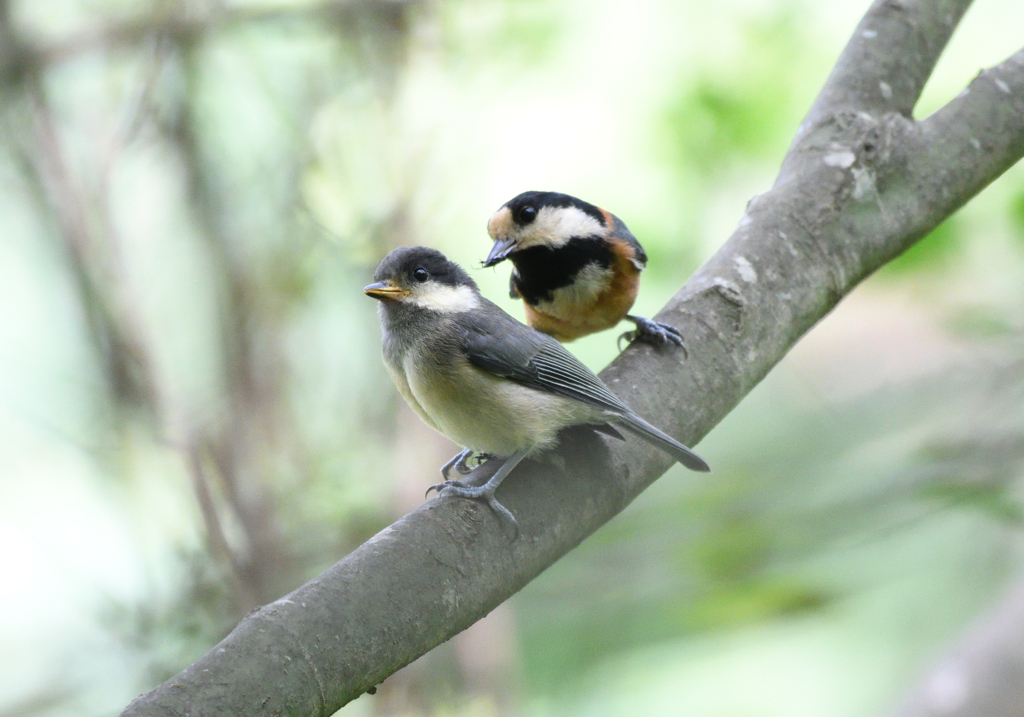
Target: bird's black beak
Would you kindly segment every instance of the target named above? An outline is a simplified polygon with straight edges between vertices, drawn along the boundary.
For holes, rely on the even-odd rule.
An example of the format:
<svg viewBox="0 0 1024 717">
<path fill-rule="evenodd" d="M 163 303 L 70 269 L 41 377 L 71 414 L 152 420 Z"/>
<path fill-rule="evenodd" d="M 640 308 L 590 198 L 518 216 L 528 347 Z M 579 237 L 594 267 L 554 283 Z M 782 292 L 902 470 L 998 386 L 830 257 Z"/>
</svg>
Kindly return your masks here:
<svg viewBox="0 0 1024 717">
<path fill-rule="evenodd" d="M 406 296 L 411 292 L 396 285 L 392 282 L 379 282 L 369 285 L 364 288 L 364 294 L 381 301 L 396 301 Z"/>
<path fill-rule="evenodd" d="M 516 239 L 509 237 L 501 237 L 496 240 L 489 254 L 483 263 L 483 267 L 492 267 L 505 260 L 512 252 L 516 245 Z"/>
</svg>

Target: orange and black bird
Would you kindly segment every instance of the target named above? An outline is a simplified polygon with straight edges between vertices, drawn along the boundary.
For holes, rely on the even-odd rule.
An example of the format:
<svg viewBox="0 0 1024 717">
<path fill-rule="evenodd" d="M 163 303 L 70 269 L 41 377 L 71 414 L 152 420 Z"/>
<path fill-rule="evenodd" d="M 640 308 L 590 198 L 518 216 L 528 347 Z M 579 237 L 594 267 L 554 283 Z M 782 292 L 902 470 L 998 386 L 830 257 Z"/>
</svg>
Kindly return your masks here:
<svg viewBox="0 0 1024 717">
<path fill-rule="evenodd" d="M 488 232 L 494 243 L 482 266 L 491 267 L 507 259 L 514 265 L 510 280 L 510 296 L 524 300 L 527 324 L 564 343 L 614 326 L 625 318 L 637 327 L 619 337 L 656 344 L 674 344 L 683 348 L 682 336 L 674 327 L 628 313 L 638 294 L 641 273 L 648 261 L 645 251 L 623 221 L 608 211 L 569 195 L 555 192 L 528 191 L 518 195 L 500 207 L 488 221 Z"/>
</svg>

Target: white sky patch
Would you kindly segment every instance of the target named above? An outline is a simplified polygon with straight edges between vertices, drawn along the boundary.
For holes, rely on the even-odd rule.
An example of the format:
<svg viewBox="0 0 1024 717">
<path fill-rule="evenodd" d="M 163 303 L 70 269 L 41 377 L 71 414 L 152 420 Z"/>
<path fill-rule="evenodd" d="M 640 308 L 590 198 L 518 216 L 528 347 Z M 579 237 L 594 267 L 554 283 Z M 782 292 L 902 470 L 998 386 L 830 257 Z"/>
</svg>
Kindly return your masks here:
<svg viewBox="0 0 1024 717">
<path fill-rule="evenodd" d="M 757 280 L 758 276 L 756 271 L 750 262 L 744 256 L 738 256 L 734 259 L 734 263 L 741 278 L 748 283 L 753 283 Z"/>
<path fill-rule="evenodd" d="M 450 286 L 433 281 L 431 281 L 417 287 L 413 288 L 407 300 L 416 305 L 425 308 L 446 313 L 455 313 L 473 310 L 479 306 L 479 299 L 475 291 L 469 286 Z"/>
</svg>

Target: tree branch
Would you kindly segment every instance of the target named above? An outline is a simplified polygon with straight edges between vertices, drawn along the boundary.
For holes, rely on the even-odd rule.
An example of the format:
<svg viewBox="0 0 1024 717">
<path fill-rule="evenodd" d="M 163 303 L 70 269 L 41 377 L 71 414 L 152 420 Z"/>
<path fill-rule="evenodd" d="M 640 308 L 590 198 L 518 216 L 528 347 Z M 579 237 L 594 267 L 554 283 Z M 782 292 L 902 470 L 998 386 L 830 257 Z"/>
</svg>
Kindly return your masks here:
<svg viewBox="0 0 1024 717">
<path fill-rule="evenodd" d="M 640 414 L 689 444 L 697 442 L 765 376 L 805 331 L 824 316 L 860 280 L 911 245 L 1024 154 L 1024 68 L 1017 57 L 977 79 L 968 92 L 924 123 L 916 123 L 900 110 L 911 106 L 967 2 L 879 0 L 872 6 L 808 116 L 773 189 L 752 201 L 733 236 L 692 278 L 657 317 L 681 328 L 691 348 L 689 357 L 634 344 L 601 374 L 609 386 Z M 566 434 L 554 460 L 529 461 L 502 488 L 502 502 L 518 516 L 522 536 L 513 543 L 487 508 L 466 500 L 432 500 L 390 526 L 319 577 L 251 615 L 197 663 L 129 705 L 124 715 L 330 714 L 400 668 L 484 616 L 616 514 L 670 467 L 668 457 L 638 441 L 615 442 L 579 429 Z M 879 104 L 866 89 L 879 77 L 895 77 L 907 73 L 906 85 L 893 81 L 895 104 Z M 888 58 L 859 74 L 854 68 L 869 39 L 873 57 Z M 951 21 L 936 13 L 936 4 L 954 11 Z M 483 481 L 493 469 L 485 465 L 475 473 Z M 864 36 L 878 19 L 877 36 Z"/>
<path fill-rule="evenodd" d="M 91 220 L 85 193 L 71 175 L 60 135 L 41 78 L 35 73 L 29 73 L 25 83 L 39 157 L 28 162 L 57 222 L 58 234 L 68 257 L 82 300 L 92 337 L 103 361 L 103 368 L 115 396 L 125 404 L 141 407 L 154 416 L 159 415 L 166 401 L 155 375 L 152 355 L 144 338 L 135 303 L 129 296 L 124 268 L 109 236 L 105 244 Z"/>
<path fill-rule="evenodd" d="M 971 0 L 935 0 L 925 3 L 915 0 L 889 0 L 875 3 L 859 24 L 808 115 L 811 121 L 833 114 L 836 110 L 848 108 L 876 113 L 897 112 L 909 117 L 940 55 L 970 4 Z"/>
</svg>

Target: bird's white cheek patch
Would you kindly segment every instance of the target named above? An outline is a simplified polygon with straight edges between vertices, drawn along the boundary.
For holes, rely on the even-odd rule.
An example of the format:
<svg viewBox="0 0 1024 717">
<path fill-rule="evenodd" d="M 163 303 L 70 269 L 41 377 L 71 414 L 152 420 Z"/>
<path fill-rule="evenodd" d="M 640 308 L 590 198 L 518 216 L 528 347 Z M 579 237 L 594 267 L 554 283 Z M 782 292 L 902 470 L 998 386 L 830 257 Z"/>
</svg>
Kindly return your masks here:
<svg viewBox="0 0 1024 717">
<path fill-rule="evenodd" d="M 408 299 L 412 303 L 423 308 L 446 313 L 453 313 L 473 310 L 479 306 L 479 298 L 470 286 L 459 286 L 455 287 L 433 282 L 429 282 L 418 287 L 411 292 Z"/>
<path fill-rule="evenodd" d="M 564 244 L 572 237 L 604 236 L 607 230 L 598 220 L 574 206 L 568 207 L 542 207 L 535 220 L 523 230 L 520 246 L 530 246 L 544 244 L 557 247 Z"/>
</svg>

